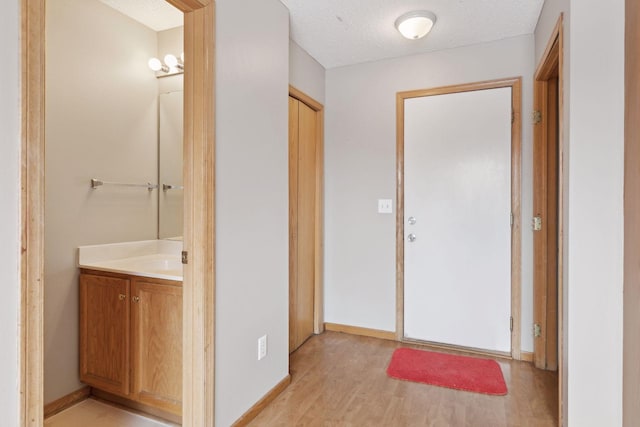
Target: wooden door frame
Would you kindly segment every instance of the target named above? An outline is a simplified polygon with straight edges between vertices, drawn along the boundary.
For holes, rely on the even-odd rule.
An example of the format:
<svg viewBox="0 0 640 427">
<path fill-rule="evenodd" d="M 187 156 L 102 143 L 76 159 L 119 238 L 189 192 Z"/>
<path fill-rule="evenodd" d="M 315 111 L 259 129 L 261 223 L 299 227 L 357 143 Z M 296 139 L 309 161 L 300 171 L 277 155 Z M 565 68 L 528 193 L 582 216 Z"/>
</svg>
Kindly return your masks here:
<svg viewBox="0 0 640 427">
<path fill-rule="evenodd" d="M 404 105 L 406 99 L 422 97 L 501 88 L 512 88 L 511 165 L 511 212 L 513 216 L 513 222 L 511 230 L 511 314 L 512 318 L 511 343 L 511 358 L 521 360 L 521 176 L 522 127 L 521 122 L 521 96 L 522 78 L 518 77 L 473 83 L 402 92 L 397 93 L 396 100 L 397 143 L 396 148 L 397 187 L 396 246 L 396 340 L 405 342 L 404 331 Z"/>
<path fill-rule="evenodd" d="M 183 329 L 183 426 L 213 426 L 214 422 L 214 179 L 214 130 L 215 0 L 166 0 L 171 4 L 184 12 L 184 43 L 186 62 L 184 77 L 185 106 L 183 171 L 184 175 L 184 249 L 189 253 L 189 263 L 184 266 Z M 22 427 L 43 425 L 43 316 L 44 278 L 45 113 L 45 0 L 21 0 L 21 200 L 20 211 L 21 248 L 20 269 L 21 280 L 19 369 L 20 373 L 20 423 Z"/>
<path fill-rule="evenodd" d="M 561 15 L 552 33 L 534 76 L 534 109 L 537 117 L 534 123 L 534 151 L 533 172 L 534 186 L 533 199 L 534 215 L 542 218 L 542 230 L 534 232 L 534 257 L 533 261 L 534 299 L 534 324 L 540 325 L 540 336 L 534 338 L 534 365 L 540 369 L 555 368 L 553 361 L 549 367 L 548 353 L 555 351 L 558 365 L 560 359 L 562 312 L 562 266 L 563 204 L 563 194 L 562 190 L 563 174 L 562 168 L 563 150 L 563 23 Z M 548 255 L 554 244 L 549 241 L 547 223 L 552 223 L 557 219 L 557 248 L 556 259 L 549 260 Z M 557 156 L 557 188 L 549 188 L 548 181 L 550 172 L 548 166 L 550 155 Z M 557 288 L 549 285 L 547 280 L 549 262 L 557 265 Z M 558 198 L 557 218 L 553 218 L 548 210 L 548 202 L 550 198 Z M 548 152 L 550 133 L 557 133 L 557 153 Z M 555 321 L 548 308 L 555 306 L 558 315 Z M 549 97 L 550 90 L 557 90 L 557 100 Z M 551 86 L 557 74 L 557 89 Z"/>
<path fill-rule="evenodd" d="M 314 251 L 315 255 L 314 266 L 314 333 L 317 334 L 324 332 L 324 316 L 323 309 L 324 305 L 323 278 L 323 250 L 324 246 L 323 237 L 323 223 L 324 201 L 323 186 L 324 180 L 324 106 L 313 98 L 291 85 L 289 85 L 289 96 L 294 98 L 308 106 L 317 113 L 318 125 L 317 134 L 316 157 L 316 176 L 315 225 L 314 236 L 315 246 Z M 289 261 L 291 266 L 292 254 L 289 254 Z"/>
<path fill-rule="evenodd" d="M 640 174 L 638 174 L 637 160 L 640 156 L 640 102 L 640 60 L 637 53 L 640 48 L 640 6 L 636 0 L 626 0 L 625 12 L 625 146 L 624 211 L 624 328 L 623 337 L 623 426 L 633 426 L 640 417 L 640 407 L 637 402 L 640 397 L 640 368 L 637 363 L 640 358 L 640 340 L 638 336 L 638 325 L 640 325 L 640 312 L 637 305 L 640 300 L 640 266 L 638 262 L 640 255 Z"/>
</svg>

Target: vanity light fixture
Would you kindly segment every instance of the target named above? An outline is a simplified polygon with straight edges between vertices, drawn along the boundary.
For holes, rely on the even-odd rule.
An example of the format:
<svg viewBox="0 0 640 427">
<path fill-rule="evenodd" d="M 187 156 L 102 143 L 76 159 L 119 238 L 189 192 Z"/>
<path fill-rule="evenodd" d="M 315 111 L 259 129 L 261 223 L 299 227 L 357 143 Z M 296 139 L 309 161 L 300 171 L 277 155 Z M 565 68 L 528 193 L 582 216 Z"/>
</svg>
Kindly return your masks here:
<svg viewBox="0 0 640 427">
<path fill-rule="evenodd" d="M 148 65 L 150 69 L 156 72 L 161 72 L 166 74 L 164 75 L 170 75 L 179 74 L 184 72 L 184 53 L 182 53 L 179 60 L 175 55 L 169 54 L 165 55 L 164 59 L 164 63 L 159 59 L 154 57 L 148 60 Z"/>
<path fill-rule="evenodd" d="M 427 35 L 431 30 L 437 19 L 435 13 L 428 11 L 412 11 L 402 15 L 396 20 L 395 25 L 397 29 L 405 38 L 415 40 L 419 39 Z"/>
<path fill-rule="evenodd" d="M 162 63 L 158 58 L 153 57 L 149 59 L 148 64 L 149 68 L 154 71 L 157 72 L 161 71 L 165 73 L 169 73 L 169 67 L 163 64 Z"/>
<path fill-rule="evenodd" d="M 165 54 L 164 60 L 165 64 L 170 68 L 176 68 L 180 70 L 184 70 L 184 67 L 182 63 L 176 56 L 171 54 L 167 54 L 166 56 Z"/>
</svg>

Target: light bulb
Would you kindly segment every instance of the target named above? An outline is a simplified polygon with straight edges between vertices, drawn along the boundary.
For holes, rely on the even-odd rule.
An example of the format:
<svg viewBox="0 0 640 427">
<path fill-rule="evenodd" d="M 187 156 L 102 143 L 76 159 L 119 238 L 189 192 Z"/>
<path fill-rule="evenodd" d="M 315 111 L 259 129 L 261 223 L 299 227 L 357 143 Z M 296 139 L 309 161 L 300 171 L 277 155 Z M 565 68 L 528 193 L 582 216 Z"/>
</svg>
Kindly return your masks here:
<svg viewBox="0 0 640 427">
<path fill-rule="evenodd" d="M 172 68 L 176 68 L 178 64 L 178 60 L 175 56 L 171 54 L 167 54 L 164 58 L 164 61 L 166 65 Z"/>
<path fill-rule="evenodd" d="M 159 72 L 157 71 L 162 71 L 167 72 L 168 68 L 164 65 L 162 63 L 158 58 L 152 57 L 154 58 L 149 59 L 148 64 L 149 68 L 154 71 Z"/>
</svg>

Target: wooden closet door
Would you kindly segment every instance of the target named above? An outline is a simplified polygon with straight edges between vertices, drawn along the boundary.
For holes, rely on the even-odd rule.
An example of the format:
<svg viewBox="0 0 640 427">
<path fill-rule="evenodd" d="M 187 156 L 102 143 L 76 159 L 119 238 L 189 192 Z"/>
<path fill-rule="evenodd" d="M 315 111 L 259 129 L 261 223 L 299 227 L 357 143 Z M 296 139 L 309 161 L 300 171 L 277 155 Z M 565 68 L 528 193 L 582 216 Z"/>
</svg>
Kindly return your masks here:
<svg viewBox="0 0 640 427">
<path fill-rule="evenodd" d="M 317 112 L 302 102 L 290 97 L 290 152 L 289 156 L 290 162 L 290 352 L 296 349 L 314 332 L 314 300 L 316 217 L 317 143 Z"/>
<path fill-rule="evenodd" d="M 296 341 L 296 336 L 297 330 L 296 325 L 297 271 L 297 216 L 298 178 L 298 139 L 299 135 L 298 112 L 298 107 L 299 101 L 289 96 L 289 351 L 292 352 L 297 348 Z"/>
</svg>

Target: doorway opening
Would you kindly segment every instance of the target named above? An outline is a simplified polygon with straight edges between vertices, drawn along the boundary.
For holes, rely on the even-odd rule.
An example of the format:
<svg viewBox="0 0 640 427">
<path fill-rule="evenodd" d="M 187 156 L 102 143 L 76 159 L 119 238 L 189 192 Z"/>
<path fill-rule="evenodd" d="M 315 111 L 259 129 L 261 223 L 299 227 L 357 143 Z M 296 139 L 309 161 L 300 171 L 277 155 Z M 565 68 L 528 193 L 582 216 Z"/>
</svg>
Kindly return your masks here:
<svg viewBox="0 0 640 427">
<path fill-rule="evenodd" d="M 562 369 L 563 281 L 563 85 L 563 18 L 561 14 L 534 76 L 534 160 L 533 164 L 534 196 L 533 202 L 534 210 L 533 228 L 534 238 L 534 364 L 539 369 L 558 371 L 559 420 L 562 419 Z"/>
<path fill-rule="evenodd" d="M 215 2 L 208 0 L 167 0 L 184 13 L 185 76 L 184 81 L 184 213 L 183 242 L 188 261 L 184 268 L 183 319 L 183 425 L 213 425 L 214 415 L 214 266 L 214 74 Z M 21 5 L 22 122 L 21 217 L 21 297 L 20 408 L 21 426 L 41 426 L 43 422 L 43 382 L 44 210 L 45 179 L 44 174 L 45 122 L 45 0 L 30 1 L 22 0 Z"/>
</svg>

